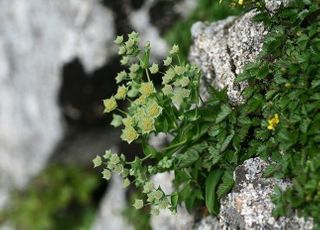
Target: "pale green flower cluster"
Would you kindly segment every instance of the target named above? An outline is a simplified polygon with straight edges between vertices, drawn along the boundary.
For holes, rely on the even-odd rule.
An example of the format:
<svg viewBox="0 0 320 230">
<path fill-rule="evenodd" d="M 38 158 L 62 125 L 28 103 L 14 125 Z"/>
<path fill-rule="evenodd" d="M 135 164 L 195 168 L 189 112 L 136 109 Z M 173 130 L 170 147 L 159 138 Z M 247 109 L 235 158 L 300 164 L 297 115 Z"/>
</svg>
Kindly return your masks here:
<svg viewBox="0 0 320 230">
<path fill-rule="evenodd" d="M 97 157 L 93 159 L 94 168 L 95 167 L 103 166 L 104 168 L 102 172 L 102 175 L 104 179 L 109 180 L 111 177 L 113 172 L 117 173 L 122 176 L 123 180 L 123 187 L 128 187 L 130 184 L 130 180 L 128 179 L 129 173 L 129 169 L 125 168 L 126 160 L 124 155 L 122 154 L 119 155 L 115 153 L 112 153 L 111 150 L 107 150 L 103 156 L 95 156 Z"/>
<path fill-rule="evenodd" d="M 160 65 L 156 63 L 150 64 L 149 60 L 150 52 L 150 43 L 145 44 L 141 49 L 139 45 L 140 38 L 137 33 L 133 32 L 128 35 L 127 41 L 123 36 L 118 36 L 115 41 L 119 48 L 119 53 L 122 57 L 121 64 L 128 68 L 118 73 L 115 79 L 118 86 L 116 94 L 103 101 L 106 113 L 118 111 L 112 114 L 113 118 L 111 124 L 115 127 L 122 127 L 121 139 L 130 144 L 131 143 L 138 140 L 146 146 L 150 134 L 169 133 L 176 133 L 185 113 L 195 106 L 199 105 L 199 97 L 198 93 L 200 74 L 199 69 L 195 66 L 187 64 L 181 63 L 179 57 L 179 45 L 174 45 L 167 56 Z M 174 167 L 173 160 L 166 156 L 158 158 L 153 156 L 153 152 L 145 152 L 145 157 L 141 159 L 137 157 L 133 162 L 126 162 L 124 156 L 115 154 L 107 150 L 103 157 L 97 156 L 93 161 L 95 167 L 103 166 L 103 178 L 110 180 L 112 172 L 117 173 L 123 177 L 124 188 L 132 184 L 141 189 L 145 195 L 145 199 L 139 199 L 134 202 L 133 206 L 138 209 L 151 204 L 152 206 L 151 213 L 155 214 L 159 213 L 159 210 L 169 208 L 174 212 L 176 205 L 172 206 L 170 196 L 165 194 L 160 187 L 156 188 L 150 180 L 151 176 L 159 172 L 168 171 Z M 125 110 L 118 108 L 119 100 L 125 100 L 129 103 Z M 145 160 L 149 158 L 154 158 L 157 162 L 147 166 Z M 157 78 L 162 79 L 162 84 L 156 85 L 153 80 Z"/>
</svg>

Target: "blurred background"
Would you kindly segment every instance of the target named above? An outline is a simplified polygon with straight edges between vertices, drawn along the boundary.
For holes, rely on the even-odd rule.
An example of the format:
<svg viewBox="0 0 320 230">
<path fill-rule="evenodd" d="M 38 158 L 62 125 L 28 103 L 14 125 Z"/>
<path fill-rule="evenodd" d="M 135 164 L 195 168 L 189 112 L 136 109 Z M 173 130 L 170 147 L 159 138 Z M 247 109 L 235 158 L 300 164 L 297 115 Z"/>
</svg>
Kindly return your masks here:
<svg viewBox="0 0 320 230">
<path fill-rule="evenodd" d="M 116 177 L 108 184 L 102 177 L 98 170 L 93 169 L 92 158 L 110 148 L 132 156 L 140 151 L 139 146 L 125 144 L 119 140 L 120 132 L 109 125 L 111 118 L 103 114 L 102 99 L 109 97 L 115 93 L 115 76 L 121 69 L 116 47 L 113 42 L 116 36 L 136 31 L 140 34 L 142 42 L 151 41 L 153 60 L 158 61 L 165 57 L 172 44 L 179 44 L 184 61 L 188 56 L 188 51 L 192 41 L 190 31 L 192 24 L 198 21 L 210 22 L 240 13 L 226 5 L 220 4 L 218 0 L 25 0 L 0 0 L 0 229 L 23 229 L 27 230 L 52 229 L 151 229 L 150 220 L 147 210 L 137 211 L 129 203 L 137 196 L 133 188 L 123 190 L 120 179 Z"/>
</svg>

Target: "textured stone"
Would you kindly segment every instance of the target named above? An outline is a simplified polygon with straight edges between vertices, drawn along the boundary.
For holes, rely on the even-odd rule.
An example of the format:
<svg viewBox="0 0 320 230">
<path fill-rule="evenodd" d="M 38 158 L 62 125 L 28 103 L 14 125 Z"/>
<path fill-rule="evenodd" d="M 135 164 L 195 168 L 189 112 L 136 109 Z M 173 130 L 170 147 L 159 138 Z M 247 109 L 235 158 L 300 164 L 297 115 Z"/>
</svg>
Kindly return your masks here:
<svg viewBox="0 0 320 230">
<path fill-rule="evenodd" d="M 204 73 L 204 77 L 202 80 L 202 85 L 201 94 L 204 99 L 208 99 L 208 94 L 206 90 L 206 85 L 209 84 L 214 86 L 218 89 L 227 88 L 227 92 L 231 103 L 235 105 L 244 102 L 241 93 L 247 84 L 245 83 L 235 84 L 234 81 L 235 77 L 240 73 L 244 65 L 251 61 L 253 61 L 261 50 L 263 39 L 267 31 L 264 28 L 262 24 L 254 23 L 250 20 L 257 13 L 253 10 L 238 18 L 232 17 L 227 18 L 227 19 L 215 22 L 207 26 L 201 22 L 194 24 L 191 31 L 193 36 L 194 44 L 191 48 L 190 53 L 190 60 L 198 64 Z"/>
<path fill-rule="evenodd" d="M 2 0 L 0 4 L 0 18 L 1 22 L 0 33 L 0 155 L 0 207 L 4 204 L 11 189 L 16 187 L 20 188 L 26 185 L 30 178 L 41 170 L 63 133 L 59 108 L 57 104 L 57 96 L 60 85 L 60 71 L 64 63 L 77 56 L 83 61 L 85 68 L 89 71 L 101 65 L 107 59 L 109 50 L 106 48 L 108 44 L 113 49 L 110 45 L 114 36 L 113 27 L 113 18 L 111 12 L 101 7 L 98 1 L 88 0 L 51 0 L 47 1 L 37 0 Z"/>
<path fill-rule="evenodd" d="M 126 206 L 125 190 L 122 186 L 122 180 L 119 176 L 114 174 L 112 178 L 111 183 L 108 188 L 110 188 L 102 200 L 96 219 L 92 227 L 92 230 L 106 230 L 104 229 L 113 230 L 119 230 L 123 229 L 129 230 L 133 230 L 134 228 L 124 221 L 124 219 L 121 213 L 125 208 Z"/>
<path fill-rule="evenodd" d="M 305 220 L 296 215 L 290 218 L 282 217 L 276 219 L 272 216 L 272 212 L 274 205 L 270 198 L 276 185 L 283 189 L 290 185 L 290 181 L 285 181 L 273 178 L 263 178 L 262 173 L 268 164 L 259 158 L 254 158 L 246 161 L 240 166 L 237 167 L 235 171 L 235 186 L 233 189 L 221 203 L 221 207 L 219 217 L 219 225 L 221 229 L 290 229 L 294 230 L 303 229 L 313 229 L 313 224 L 312 220 Z"/>
</svg>

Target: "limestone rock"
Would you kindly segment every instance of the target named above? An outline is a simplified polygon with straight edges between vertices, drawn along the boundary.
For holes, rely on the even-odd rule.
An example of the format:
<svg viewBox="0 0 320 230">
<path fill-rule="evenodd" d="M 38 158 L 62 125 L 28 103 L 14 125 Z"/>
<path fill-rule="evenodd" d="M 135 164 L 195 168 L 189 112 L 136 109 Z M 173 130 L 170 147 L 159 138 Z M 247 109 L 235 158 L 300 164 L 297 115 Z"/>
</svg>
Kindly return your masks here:
<svg viewBox="0 0 320 230">
<path fill-rule="evenodd" d="M 106 47 L 114 36 L 113 19 L 111 12 L 101 7 L 98 1 L 88 0 L 3 0 L 0 4 L 0 18 L 1 22 L 0 31 L 0 127 L 0 207 L 5 203 L 10 189 L 25 186 L 31 177 L 40 171 L 45 165 L 47 160 L 63 133 L 59 108 L 57 104 L 57 96 L 60 85 L 60 71 L 64 63 L 77 56 L 83 61 L 85 68 L 89 71 L 101 65 L 107 58 L 109 51 Z"/>
<path fill-rule="evenodd" d="M 108 191 L 102 200 L 96 219 L 92 227 L 92 230 L 106 230 L 104 229 L 113 230 L 133 230 L 133 227 L 128 224 L 124 219 L 121 214 L 122 210 L 124 210 L 126 206 L 125 190 L 122 186 L 122 180 L 119 176 L 114 174 L 111 180 Z"/>
<path fill-rule="evenodd" d="M 190 51 L 190 60 L 200 66 L 204 74 L 204 79 L 202 79 L 202 84 L 201 93 L 205 100 L 209 97 L 206 91 L 206 85 L 209 84 L 219 89 L 227 88 L 227 92 L 231 103 L 235 105 L 243 103 L 243 99 L 241 93 L 247 85 L 246 83 L 235 84 L 234 81 L 235 77 L 242 71 L 243 66 L 249 62 L 254 60 L 260 51 L 263 43 L 263 39 L 267 32 L 264 28 L 262 24 L 252 22 L 251 19 L 256 13 L 254 10 L 238 18 L 232 17 L 219 21 L 213 23 L 208 26 L 201 22 L 194 24 L 192 28 L 192 34 L 194 43 Z"/>
<path fill-rule="evenodd" d="M 305 229 L 305 230 L 314 228 L 312 220 L 305 220 L 296 215 L 290 218 L 282 217 L 275 219 L 272 215 L 272 211 L 274 207 L 270 197 L 273 193 L 274 187 L 277 185 L 283 189 L 290 185 L 290 181 L 286 181 L 273 178 L 262 178 L 262 172 L 269 165 L 258 157 L 245 161 L 242 165 L 237 167 L 235 171 L 235 186 L 233 189 L 221 203 L 221 207 L 219 217 L 219 223 L 220 229 L 282 229 Z"/>
</svg>

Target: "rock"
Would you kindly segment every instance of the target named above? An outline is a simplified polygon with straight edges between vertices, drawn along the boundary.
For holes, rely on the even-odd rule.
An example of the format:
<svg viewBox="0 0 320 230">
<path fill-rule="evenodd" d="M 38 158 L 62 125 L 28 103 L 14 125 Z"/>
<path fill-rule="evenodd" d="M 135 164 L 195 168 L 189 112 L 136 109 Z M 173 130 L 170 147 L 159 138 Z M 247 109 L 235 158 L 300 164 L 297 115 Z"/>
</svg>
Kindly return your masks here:
<svg viewBox="0 0 320 230">
<path fill-rule="evenodd" d="M 153 230 L 191 230 L 194 223 L 194 219 L 192 215 L 188 213 L 184 206 L 180 206 L 177 210 L 177 214 L 173 215 L 169 210 L 160 210 L 159 215 L 151 217 L 151 226 Z M 163 190 L 165 194 L 169 194 L 173 192 L 172 181 L 174 177 L 173 173 L 159 173 L 152 178 L 153 182 L 157 188 L 159 185 Z"/>
<path fill-rule="evenodd" d="M 214 86 L 219 89 L 227 88 L 227 92 L 231 103 L 236 105 L 244 102 L 241 93 L 247 85 L 246 83 L 235 84 L 234 81 L 235 77 L 242 71 L 243 66 L 249 62 L 254 60 L 260 51 L 263 43 L 263 39 L 267 32 L 261 23 L 253 23 L 251 20 L 256 13 L 255 11 L 251 11 L 238 18 L 232 17 L 227 18 L 227 19 L 215 22 L 207 26 L 201 22 L 195 23 L 191 29 L 194 43 L 190 51 L 190 60 L 200 66 L 204 74 L 204 78 L 202 81 L 201 93 L 203 98 L 207 99 L 209 95 L 206 89 L 206 85 L 209 84 Z"/>
<path fill-rule="evenodd" d="M 235 186 L 232 191 L 228 194 L 226 198 L 222 200 L 219 217 L 219 223 L 220 229 L 280 229 L 309 229 L 313 229 L 313 223 L 311 219 L 305 220 L 296 215 L 292 217 L 282 217 L 275 219 L 272 215 L 272 211 L 274 207 L 270 197 L 273 193 L 274 189 L 276 185 L 283 189 L 290 185 L 290 181 L 286 181 L 273 178 L 262 178 L 262 172 L 269 165 L 258 157 L 245 161 L 242 165 L 237 167 L 235 171 Z"/>
<path fill-rule="evenodd" d="M 129 230 L 133 230 L 133 227 L 126 222 L 121 214 L 121 212 L 125 209 L 126 205 L 125 190 L 122 186 L 122 180 L 119 176 L 114 174 L 112 177 L 111 184 L 109 185 L 109 189 L 105 196 L 102 200 L 97 216 L 92 228 L 94 230 L 106 230 L 104 229 L 113 230 L 119 230 L 124 229 Z"/>
<path fill-rule="evenodd" d="M 87 72 L 101 65 L 107 60 L 109 53 L 113 48 L 107 49 L 110 45 L 114 36 L 113 25 L 113 17 L 110 11 L 101 7 L 97 1 L 87 0 L 51 0 L 47 1 L 35 0 L 2 0 L 0 4 L 0 18 L 1 22 L 0 35 L 0 152 L 1 159 L 0 164 L 0 207 L 3 206 L 11 189 L 24 187 L 31 177 L 39 172 L 45 165 L 47 160 L 63 133 L 59 108 L 57 104 L 57 97 L 61 81 L 60 76 L 60 70 L 65 63 L 77 56 L 82 60 Z"/>
</svg>

